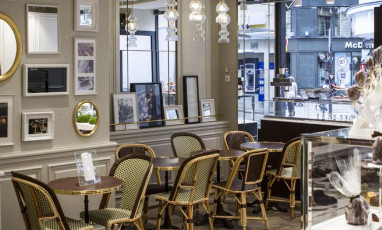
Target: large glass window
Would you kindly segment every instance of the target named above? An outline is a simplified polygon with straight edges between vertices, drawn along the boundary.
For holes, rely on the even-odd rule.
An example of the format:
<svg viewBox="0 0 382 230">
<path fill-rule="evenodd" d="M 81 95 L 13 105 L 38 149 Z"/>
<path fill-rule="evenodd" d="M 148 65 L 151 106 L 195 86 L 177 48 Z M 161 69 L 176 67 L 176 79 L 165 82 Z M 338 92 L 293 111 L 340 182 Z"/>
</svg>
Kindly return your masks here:
<svg viewBox="0 0 382 230">
<path fill-rule="evenodd" d="M 129 91 L 131 82 L 132 83 L 160 82 L 162 86 L 163 100 L 165 104 L 176 104 L 176 42 L 170 42 L 166 40 L 168 23 L 163 14 L 164 13 L 165 1 L 157 1 L 138 3 L 134 1 L 134 6 L 132 1 L 127 1 L 128 6 L 126 9 L 126 1 L 122 0 L 120 6 L 121 27 L 120 28 L 120 89 L 123 93 Z M 136 33 L 136 47 L 127 47 L 129 35 L 125 28 L 127 17 L 133 12 L 137 19 L 138 30 Z"/>
</svg>

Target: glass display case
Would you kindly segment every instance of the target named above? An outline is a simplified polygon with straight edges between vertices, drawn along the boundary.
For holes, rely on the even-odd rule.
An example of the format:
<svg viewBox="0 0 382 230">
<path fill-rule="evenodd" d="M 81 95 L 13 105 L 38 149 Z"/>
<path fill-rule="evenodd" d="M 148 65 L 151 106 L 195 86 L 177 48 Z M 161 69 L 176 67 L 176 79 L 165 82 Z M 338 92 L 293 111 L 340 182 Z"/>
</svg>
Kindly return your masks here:
<svg viewBox="0 0 382 230">
<path fill-rule="evenodd" d="M 302 184 L 302 229 L 326 230 L 327 229 L 379 229 L 382 225 L 381 207 L 380 203 L 381 199 L 381 191 L 380 174 L 382 165 L 377 165 L 372 163 L 373 139 L 355 139 L 349 137 L 350 128 L 346 128 L 323 132 L 302 135 L 302 165 L 303 169 Z M 361 175 L 360 191 L 370 205 L 370 213 L 368 225 L 352 225 L 348 224 L 345 216 L 345 208 L 349 203 L 351 199 L 342 194 L 334 188 L 328 178 L 328 174 L 338 170 L 342 159 L 347 162 L 349 158 L 354 152 L 358 152 L 360 157 L 358 162 L 354 164 L 360 167 Z"/>
<path fill-rule="evenodd" d="M 352 122 L 356 115 L 351 101 L 346 99 L 298 99 L 300 98 L 293 99 L 276 97 L 271 101 L 266 101 L 268 109 L 267 108 L 268 113 L 265 115 L 268 117 L 285 118 L 296 119 L 328 121 L 339 122 L 352 123 Z"/>
</svg>

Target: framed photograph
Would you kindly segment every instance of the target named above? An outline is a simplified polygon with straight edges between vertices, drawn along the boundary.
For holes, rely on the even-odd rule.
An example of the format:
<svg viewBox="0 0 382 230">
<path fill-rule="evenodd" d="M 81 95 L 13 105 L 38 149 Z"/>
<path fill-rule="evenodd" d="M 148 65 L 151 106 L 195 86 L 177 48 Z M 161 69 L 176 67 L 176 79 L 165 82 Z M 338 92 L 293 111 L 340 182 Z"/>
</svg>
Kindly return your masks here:
<svg viewBox="0 0 382 230">
<path fill-rule="evenodd" d="M 54 139 L 54 112 L 30 112 L 28 113 L 23 113 L 23 141 L 28 141 L 49 140 Z"/>
<path fill-rule="evenodd" d="M 114 123 L 127 123 L 136 122 L 138 121 L 137 98 L 136 93 L 121 93 L 117 94 L 113 94 L 113 98 L 114 118 Z M 136 124 L 116 125 L 115 126 L 115 131 L 134 129 L 138 129 L 139 127 L 138 123 L 134 123 Z"/>
<path fill-rule="evenodd" d="M 75 61 L 74 65 L 75 73 L 74 83 L 75 87 L 75 95 L 92 95 L 96 94 L 96 41 L 93 39 L 75 39 Z"/>
<path fill-rule="evenodd" d="M 25 97 L 42 96 L 69 95 L 69 78 L 70 68 L 68 64 L 24 64 L 23 89 Z"/>
<path fill-rule="evenodd" d="M 198 76 L 184 76 L 183 79 L 183 87 L 184 87 L 183 91 L 184 95 L 185 115 L 187 117 L 186 122 L 188 124 L 194 123 L 198 123 L 200 122 L 199 115 L 199 102 L 198 81 Z"/>
<path fill-rule="evenodd" d="M 175 105 L 171 106 L 164 106 L 164 110 L 165 118 L 166 119 L 165 124 L 166 126 L 175 125 L 181 125 L 185 123 L 184 118 L 182 105 Z"/>
<path fill-rule="evenodd" d="M 200 105 L 202 117 L 202 122 L 205 122 L 216 121 L 216 119 L 215 114 L 216 116 L 215 110 L 214 99 L 202 99 Z"/>
<path fill-rule="evenodd" d="M 163 113 L 163 105 L 162 96 L 161 83 L 132 83 L 130 87 L 131 92 L 136 92 L 137 98 L 138 111 L 138 115 L 139 121 L 145 121 L 141 123 L 139 125 L 140 128 L 145 128 L 162 126 L 164 125 L 163 118 L 164 118 Z"/>
<path fill-rule="evenodd" d="M 99 1 L 97 0 L 76 0 L 75 3 L 75 30 L 78 31 L 98 32 L 99 28 Z"/>
<path fill-rule="evenodd" d="M 14 96 L 10 96 L 0 95 L 0 146 L 14 145 L 13 140 L 13 127 L 14 107 Z"/>
</svg>

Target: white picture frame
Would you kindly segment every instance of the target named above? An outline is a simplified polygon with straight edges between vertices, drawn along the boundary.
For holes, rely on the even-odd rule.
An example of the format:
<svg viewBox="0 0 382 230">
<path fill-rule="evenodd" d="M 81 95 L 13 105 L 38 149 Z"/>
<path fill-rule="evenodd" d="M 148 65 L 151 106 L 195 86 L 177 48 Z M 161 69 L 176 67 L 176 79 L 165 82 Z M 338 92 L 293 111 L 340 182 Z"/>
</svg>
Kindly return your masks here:
<svg viewBox="0 0 382 230">
<path fill-rule="evenodd" d="M 202 118 L 202 122 L 209 122 L 216 121 L 216 116 L 215 118 L 216 113 L 215 112 L 215 108 L 214 99 L 201 99 L 200 107 Z"/>
<path fill-rule="evenodd" d="M 127 130 L 134 129 L 139 129 L 138 117 L 137 96 L 135 92 L 133 93 L 119 93 L 113 94 L 113 103 L 114 117 L 114 121 L 116 124 L 121 123 L 126 123 L 135 122 L 137 123 L 119 125 L 115 125 L 115 131 Z"/>
<path fill-rule="evenodd" d="M 74 26 L 76 31 L 98 32 L 99 30 L 99 1 L 97 0 L 76 0 L 75 3 L 75 18 L 74 22 L 75 24 Z"/>
<path fill-rule="evenodd" d="M 97 95 L 96 86 L 96 39 L 89 39 L 75 38 L 75 42 L 74 53 L 75 56 L 74 61 L 74 79 L 75 95 Z"/>
<path fill-rule="evenodd" d="M 50 140 L 54 139 L 54 112 L 25 112 L 27 113 L 23 113 L 22 117 L 23 123 L 22 128 L 23 126 L 23 141 L 33 141 L 46 140 Z"/>
<path fill-rule="evenodd" d="M 70 69 L 70 65 L 68 64 L 24 64 L 23 85 L 23 91 L 24 97 L 52 96 L 69 95 L 70 85 L 69 77 Z M 52 82 L 51 87 L 58 89 L 59 88 L 64 87 L 64 90 L 53 92 L 43 92 L 33 92 L 34 88 L 38 90 L 38 88 L 47 87 L 50 86 L 45 84 L 50 81 L 52 77 L 53 78 L 56 78 L 61 77 L 61 79 L 58 79 L 58 82 Z M 45 76 L 41 76 L 41 82 L 35 82 L 31 85 L 29 80 L 31 72 L 36 72 L 35 71 L 42 72 L 35 75 L 47 74 Z M 59 69 L 56 71 L 63 70 L 67 71 L 64 73 L 54 72 L 54 69 Z M 51 73 L 47 72 L 52 69 Z M 65 76 L 57 76 L 60 74 Z M 32 76 L 36 78 L 39 76 Z"/>
<path fill-rule="evenodd" d="M 169 106 L 164 106 L 165 121 L 165 125 L 167 126 L 176 125 L 181 125 L 185 124 L 183 109 L 182 105 L 173 105 Z"/>
<path fill-rule="evenodd" d="M 13 134 L 14 120 L 13 122 L 14 114 L 14 102 L 15 100 L 13 95 L 0 95 L 0 146 L 7 146 L 14 145 L 13 138 Z"/>
</svg>

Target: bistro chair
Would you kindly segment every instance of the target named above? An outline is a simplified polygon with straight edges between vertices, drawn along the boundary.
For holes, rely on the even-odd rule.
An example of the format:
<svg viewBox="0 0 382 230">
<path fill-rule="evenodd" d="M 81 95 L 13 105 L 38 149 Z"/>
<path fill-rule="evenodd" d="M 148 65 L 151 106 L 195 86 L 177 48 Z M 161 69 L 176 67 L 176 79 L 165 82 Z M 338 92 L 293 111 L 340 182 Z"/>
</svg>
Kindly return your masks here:
<svg viewBox="0 0 382 230">
<path fill-rule="evenodd" d="M 254 138 L 253 137 L 250 133 L 243 131 L 229 131 L 225 133 L 224 134 L 224 143 L 227 150 L 233 149 L 237 150 L 241 150 L 240 145 L 247 142 L 255 142 Z M 241 176 L 243 176 L 244 168 L 244 167 L 245 166 L 241 165 L 238 170 L 240 172 Z M 229 162 L 230 162 L 230 167 L 232 168 L 234 164 L 234 160 L 231 159 Z"/>
<path fill-rule="evenodd" d="M 180 133 L 176 133 L 171 136 L 171 144 L 174 156 L 176 157 L 183 158 L 188 158 L 190 157 L 192 152 L 194 152 L 206 149 L 203 141 L 200 137 L 196 135 L 191 133 L 182 132 Z"/>
<path fill-rule="evenodd" d="M 12 177 L 12 181 L 16 194 L 23 218 L 27 230 L 37 230 L 44 229 L 51 230 L 55 229 L 60 230 L 92 230 L 93 226 L 80 221 L 65 217 L 62 209 L 56 195 L 51 188 L 44 183 L 36 179 L 15 172 L 11 172 Z"/>
<path fill-rule="evenodd" d="M 266 171 L 269 178 L 268 183 L 268 191 L 266 205 L 268 207 L 269 201 L 286 202 L 290 203 L 291 213 L 291 218 L 294 218 L 295 197 L 295 193 L 296 181 L 301 179 L 301 138 L 294 138 L 286 143 L 283 149 L 283 158 L 281 166 L 277 171 L 277 169 Z M 289 199 L 276 198 L 272 198 L 271 194 L 272 190 L 272 187 L 276 181 L 282 180 L 290 192 L 290 196 Z"/>
<path fill-rule="evenodd" d="M 156 157 L 155 153 L 149 146 L 142 144 L 124 144 L 119 146 L 118 146 L 115 153 L 116 155 L 116 160 L 120 159 L 120 158 L 134 154 L 142 155 L 146 155 L 148 154 L 151 158 L 155 158 Z M 148 217 L 148 215 L 147 217 L 148 209 L 148 200 L 150 195 L 161 193 L 165 192 L 165 186 L 163 185 L 162 184 L 159 170 L 155 169 L 154 169 L 157 182 L 157 184 L 148 183 L 147 190 L 146 190 L 144 206 L 143 211 L 143 219 L 146 224 Z"/>
<path fill-rule="evenodd" d="M 130 223 L 135 225 L 140 230 L 144 230 L 142 216 L 143 203 L 148 182 L 153 168 L 150 156 L 140 155 L 131 155 L 118 159 L 114 164 L 110 171 L 109 176 L 113 176 L 124 181 L 124 184 L 122 190 L 122 198 L 120 208 L 107 208 L 108 202 L 110 198 L 111 194 L 104 194 L 102 198 L 99 210 L 93 210 L 89 211 L 89 221 L 103 226 L 107 229 L 109 227 L 114 230 L 117 224 L 121 230 L 123 223 Z M 84 212 L 81 213 L 81 218 L 84 218 Z"/>
<path fill-rule="evenodd" d="M 239 219 L 242 225 L 242 229 L 246 229 L 247 224 L 247 220 L 263 220 L 265 223 L 266 229 L 269 229 L 268 219 L 266 213 L 263 202 L 261 187 L 261 182 L 262 182 L 268 157 L 268 151 L 265 149 L 248 151 L 237 159 L 231 171 L 228 181 L 223 181 L 212 185 L 215 190 L 214 195 L 214 200 L 212 220 L 213 222 L 215 218 L 222 219 Z M 238 204 L 238 211 L 236 216 L 221 216 L 217 215 L 217 201 L 221 198 L 225 198 L 228 194 L 232 194 Z M 262 217 L 247 216 L 247 194 L 253 194 L 259 201 L 262 214 Z M 242 162 L 244 162 L 245 168 L 243 179 L 235 177 Z"/>
<path fill-rule="evenodd" d="M 193 230 L 193 206 L 197 204 L 202 204 L 207 213 L 210 213 L 209 199 L 209 195 L 212 183 L 213 176 L 217 163 L 219 157 L 218 150 L 204 150 L 202 153 L 194 155 L 183 162 L 177 175 L 172 191 L 168 193 L 163 193 L 155 196 L 154 198 L 159 201 L 157 225 L 157 229 L 160 229 L 161 220 L 161 216 L 168 205 L 179 206 L 183 219 L 183 229 Z M 212 220 L 209 218 L 210 229 L 213 229 Z"/>
</svg>

